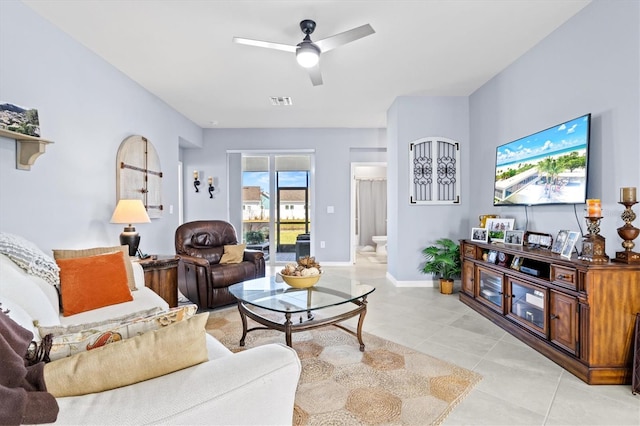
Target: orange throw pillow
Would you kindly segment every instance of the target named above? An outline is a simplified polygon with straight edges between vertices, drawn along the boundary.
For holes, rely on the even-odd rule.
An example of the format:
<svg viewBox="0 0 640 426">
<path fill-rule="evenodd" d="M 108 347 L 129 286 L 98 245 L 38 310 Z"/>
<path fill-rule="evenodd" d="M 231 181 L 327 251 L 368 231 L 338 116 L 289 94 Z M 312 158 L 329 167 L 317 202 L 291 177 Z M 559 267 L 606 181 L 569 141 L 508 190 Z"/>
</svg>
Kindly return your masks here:
<svg viewBox="0 0 640 426">
<path fill-rule="evenodd" d="M 85 257 L 65 259 L 56 259 L 57 264 L 60 268 L 60 277 L 61 295 L 63 306 L 63 315 L 68 316 L 103 307 L 133 300 L 128 284 L 127 275 L 124 265 L 123 252 L 111 253 Z"/>
</svg>

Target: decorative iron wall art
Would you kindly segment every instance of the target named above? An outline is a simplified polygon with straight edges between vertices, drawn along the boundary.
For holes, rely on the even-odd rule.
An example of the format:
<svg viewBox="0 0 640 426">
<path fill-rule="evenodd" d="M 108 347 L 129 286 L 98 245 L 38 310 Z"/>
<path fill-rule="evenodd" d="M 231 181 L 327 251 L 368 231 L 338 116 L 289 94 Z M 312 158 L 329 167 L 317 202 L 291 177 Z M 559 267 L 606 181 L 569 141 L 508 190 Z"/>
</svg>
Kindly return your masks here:
<svg viewBox="0 0 640 426">
<path fill-rule="evenodd" d="M 460 204 L 460 150 L 459 143 L 450 139 L 439 137 L 427 137 L 409 143 L 410 171 L 410 204 Z"/>
</svg>

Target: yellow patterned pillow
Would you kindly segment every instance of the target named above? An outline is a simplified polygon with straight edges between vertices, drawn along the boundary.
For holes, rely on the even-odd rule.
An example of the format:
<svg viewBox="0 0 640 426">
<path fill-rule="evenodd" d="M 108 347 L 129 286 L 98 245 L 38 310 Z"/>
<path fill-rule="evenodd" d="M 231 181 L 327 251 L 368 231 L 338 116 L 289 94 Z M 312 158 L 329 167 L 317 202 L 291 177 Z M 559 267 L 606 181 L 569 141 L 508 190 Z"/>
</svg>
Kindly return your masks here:
<svg viewBox="0 0 640 426">
<path fill-rule="evenodd" d="M 193 304 L 170 309 L 170 310 L 126 320 L 120 323 L 105 323 L 79 330 L 75 326 L 70 333 L 55 335 L 51 333 L 51 347 L 49 351 L 49 359 L 53 361 L 74 355 L 81 352 L 93 350 L 108 344 L 131 338 L 192 317 L 197 313 L 197 305 Z M 46 327 L 40 327 L 41 337 L 48 331 Z"/>
<path fill-rule="evenodd" d="M 202 313 L 191 318 L 135 337 L 45 364 L 44 369 L 44 379 L 48 392 L 57 397 L 75 396 L 105 391 L 132 384 L 164 375 L 207 361 L 208 357 L 205 326 L 208 319 L 208 313 Z"/>
</svg>

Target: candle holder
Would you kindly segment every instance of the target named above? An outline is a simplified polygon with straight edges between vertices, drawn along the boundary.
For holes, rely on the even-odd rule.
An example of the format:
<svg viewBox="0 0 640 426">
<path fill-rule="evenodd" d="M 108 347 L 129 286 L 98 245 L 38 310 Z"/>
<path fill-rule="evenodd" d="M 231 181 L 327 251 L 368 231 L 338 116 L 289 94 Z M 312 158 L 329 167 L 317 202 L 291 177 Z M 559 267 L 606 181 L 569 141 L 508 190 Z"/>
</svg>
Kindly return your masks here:
<svg viewBox="0 0 640 426">
<path fill-rule="evenodd" d="M 605 238 L 599 234 L 600 230 L 599 225 L 602 218 L 601 216 L 588 216 L 585 217 L 587 225 L 588 233 L 582 240 L 582 252 L 578 258 L 582 260 L 593 262 L 608 262 L 609 259 L 605 251 Z"/>
<path fill-rule="evenodd" d="M 640 253 L 632 251 L 635 245 L 633 240 L 640 235 L 640 229 L 634 227 L 631 223 L 636 219 L 636 215 L 631 208 L 631 207 L 638 202 L 629 200 L 618 202 L 625 206 L 625 210 L 622 212 L 621 217 L 625 223 L 623 226 L 617 229 L 618 235 L 623 239 L 622 246 L 626 251 L 616 252 L 616 256 L 614 260 L 618 262 L 629 263 L 640 263 Z"/>
</svg>

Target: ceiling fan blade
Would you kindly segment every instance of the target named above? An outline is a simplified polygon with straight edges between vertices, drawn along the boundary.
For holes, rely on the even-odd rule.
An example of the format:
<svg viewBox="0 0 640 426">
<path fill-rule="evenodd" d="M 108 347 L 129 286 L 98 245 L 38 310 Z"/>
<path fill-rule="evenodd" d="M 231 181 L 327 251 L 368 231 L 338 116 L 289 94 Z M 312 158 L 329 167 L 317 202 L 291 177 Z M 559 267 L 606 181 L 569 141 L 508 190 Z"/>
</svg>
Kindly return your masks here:
<svg viewBox="0 0 640 426">
<path fill-rule="evenodd" d="M 238 44 L 242 44 L 251 46 L 267 48 L 272 49 L 295 53 L 297 46 L 258 40 L 249 39 L 237 37 L 233 37 L 233 42 Z"/>
<path fill-rule="evenodd" d="M 375 33 L 372 27 L 368 24 L 355 28 L 315 42 L 314 43 L 320 48 L 321 52 L 326 52 L 340 46 L 359 39 Z"/>
<path fill-rule="evenodd" d="M 319 65 L 315 65 L 314 67 L 308 68 L 307 69 L 308 72 L 312 82 L 313 86 L 318 86 L 323 84 L 322 77 Z"/>
</svg>

